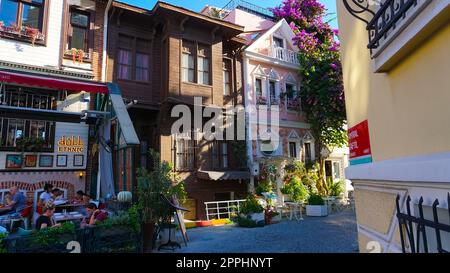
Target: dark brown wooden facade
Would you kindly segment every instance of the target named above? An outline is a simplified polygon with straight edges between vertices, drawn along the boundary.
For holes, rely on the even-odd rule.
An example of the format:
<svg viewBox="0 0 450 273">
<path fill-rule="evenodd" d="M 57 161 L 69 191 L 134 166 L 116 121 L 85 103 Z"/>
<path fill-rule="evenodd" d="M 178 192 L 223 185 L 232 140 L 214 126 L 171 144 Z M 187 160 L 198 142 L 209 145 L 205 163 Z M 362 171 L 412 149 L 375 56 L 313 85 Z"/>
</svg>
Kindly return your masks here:
<svg viewBox="0 0 450 273">
<path fill-rule="evenodd" d="M 228 195 L 236 199 L 245 197 L 248 185 L 244 179 L 228 180 L 204 180 L 199 178 L 198 171 L 218 171 L 223 172 L 241 170 L 246 170 L 245 163 L 238 161 L 232 152 L 232 142 L 216 143 L 216 148 L 212 149 L 214 144 L 203 140 L 191 143 L 192 148 L 186 158 L 192 158 L 192 165 L 181 167 L 177 158 L 180 152 L 171 133 L 172 124 L 177 118 L 170 118 L 171 110 L 176 104 L 184 104 L 193 109 L 194 97 L 202 97 L 204 106 L 213 105 L 220 107 L 243 104 L 243 81 L 241 56 L 240 52 L 245 45 L 243 41 L 235 36 L 243 32 L 243 27 L 164 3 L 158 2 L 152 10 L 146 10 L 114 1 L 110 14 L 110 22 L 108 32 L 107 80 L 118 83 L 125 99 L 129 104 L 129 112 L 142 144 L 136 155 L 135 159 L 140 167 L 149 167 L 146 153 L 149 147 L 161 152 L 161 160 L 172 162 L 186 182 L 186 189 L 190 198 L 195 200 L 197 218 L 205 219 L 205 211 L 203 202 L 224 199 Z M 183 59 L 186 52 L 193 55 L 193 64 L 187 68 Z M 198 72 L 205 69 L 205 62 L 208 66 L 205 73 Z M 200 64 L 200 58 L 208 60 Z M 227 73 L 227 80 L 224 79 L 225 69 Z"/>
</svg>

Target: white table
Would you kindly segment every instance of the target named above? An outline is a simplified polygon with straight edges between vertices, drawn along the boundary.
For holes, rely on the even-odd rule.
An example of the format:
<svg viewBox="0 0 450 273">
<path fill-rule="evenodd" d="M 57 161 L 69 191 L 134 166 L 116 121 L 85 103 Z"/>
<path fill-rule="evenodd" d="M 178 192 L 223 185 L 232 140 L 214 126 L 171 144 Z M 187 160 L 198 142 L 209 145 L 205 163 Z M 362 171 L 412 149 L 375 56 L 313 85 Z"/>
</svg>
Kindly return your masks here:
<svg viewBox="0 0 450 273">
<path fill-rule="evenodd" d="M 302 210 L 303 202 L 285 202 L 285 204 L 289 207 L 290 213 L 290 219 L 291 221 L 293 217 L 298 220 L 304 220 L 302 216 Z"/>
<path fill-rule="evenodd" d="M 59 213 L 55 213 L 53 218 L 56 223 L 65 221 L 80 220 L 84 218 L 84 216 L 80 213 L 76 213 L 68 214 L 70 213 L 65 214 Z"/>
<path fill-rule="evenodd" d="M 331 210 L 332 201 L 334 201 L 337 199 L 334 197 L 324 197 L 323 199 L 325 202 L 327 206 L 328 215 L 329 213 L 330 215 L 332 211 Z"/>
</svg>

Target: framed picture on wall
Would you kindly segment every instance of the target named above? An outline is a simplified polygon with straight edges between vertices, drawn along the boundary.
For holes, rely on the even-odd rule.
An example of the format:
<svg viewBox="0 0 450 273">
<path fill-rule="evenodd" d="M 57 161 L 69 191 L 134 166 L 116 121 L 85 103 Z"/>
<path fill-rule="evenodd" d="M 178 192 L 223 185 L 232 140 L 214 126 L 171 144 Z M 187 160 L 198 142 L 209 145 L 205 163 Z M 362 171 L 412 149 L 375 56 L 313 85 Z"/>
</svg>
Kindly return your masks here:
<svg viewBox="0 0 450 273">
<path fill-rule="evenodd" d="M 26 155 L 25 158 L 25 167 L 36 167 L 37 165 L 37 155 Z"/>
<path fill-rule="evenodd" d="M 8 154 L 6 157 L 6 164 L 5 168 L 9 169 L 13 169 L 22 168 L 23 162 L 23 156 L 19 154 Z"/>
<path fill-rule="evenodd" d="M 39 162 L 39 167 L 53 167 L 53 155 L 40 155 Z"/>
<path fill-rule="evenodd" d="M 57 155 L 57 159 L 56 166 L 59 167 L 67 167 L 67 155 Z"/>
<path fill-rule="evenodd" d="M 84 164 L 84 155 L 74 155 L 73 166 L 76 167 L 82 167 Z"/>
</svg>

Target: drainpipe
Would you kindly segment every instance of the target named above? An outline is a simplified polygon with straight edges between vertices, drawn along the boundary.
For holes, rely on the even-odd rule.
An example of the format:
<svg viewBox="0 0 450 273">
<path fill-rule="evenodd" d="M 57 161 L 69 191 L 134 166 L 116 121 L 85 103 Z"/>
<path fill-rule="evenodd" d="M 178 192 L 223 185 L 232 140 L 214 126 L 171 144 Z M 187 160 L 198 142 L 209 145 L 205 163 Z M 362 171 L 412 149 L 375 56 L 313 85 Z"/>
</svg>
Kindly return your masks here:
<svg viewBox="0 0 450 273">
<path fill-rule="evenodd" d="M 106 82 L 106 70 L 107 52 L 107 48 L 108 28 L 108 18 L 109 20 L 108 14 L 113 1 L 114 0 L 108 0 L 104 15 L 104 22 L 103 31 L 104 29 L 103 36 L 103 46 L 102 65 L 102 71 L 101 80 L 104 82 Z"/>
<path fill-rule="evenodd" d="M 102 82 L 106 82 L 106 69 L 107 53 L 107 49 L 108 27 L 108 14 L 113 1 L 114 0 L 108 0 L 107 6 L 106 6 L 104 15 L 103 38 L 103 44 L 102 65 L 102 71 L 101 80 Z M 99 153 L 98 158 L 98 165 L 97 180 L 96 199 L 98 200 L 100 199 L 100 195 L 101 173 L 101 157 Z"/>
<path fill-rule="evenodd" d="M 245 121 L 246 129 L 247 153 L 248 161 L 248 166 L 252 174 L 253 170 L 253 156 L 252 135 L 250 123 L 250 94 L 249 83 L 248 70 L 249 60 L 244 49 L 243 56 L 243 60 L 244 82 L 243 86 L 244 88 L 244 96 L 245 108 L 246 116 L 245 114 L 246 122 Z M 255 193 L 254 180 L 254 175 L 251 175 L 250 180 L 248 187 L 248 193 Z"/>
</svg>

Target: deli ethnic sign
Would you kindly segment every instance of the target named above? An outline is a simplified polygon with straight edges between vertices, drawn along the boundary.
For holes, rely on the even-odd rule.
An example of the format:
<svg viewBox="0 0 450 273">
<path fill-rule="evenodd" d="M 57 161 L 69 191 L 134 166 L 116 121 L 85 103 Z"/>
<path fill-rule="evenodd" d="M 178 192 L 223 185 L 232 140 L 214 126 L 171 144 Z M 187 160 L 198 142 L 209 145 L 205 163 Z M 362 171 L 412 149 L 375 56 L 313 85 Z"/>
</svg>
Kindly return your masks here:
<svg viewBox="0 0 450 273">
<path fill-rule="evenodd" d="M 58 144 L 58 152 L 83 153 L 84 151 L 84 143 L 80 136 L 63 136 L 59 139 Z"/>
<path fill-rule="evenodd" d="M 372 162 L 372 156 L 371 152 L 369 130 L 368 125 L 368 121 L 366 120 L 349 129 L 348 130 L 348 134 L 350 153 L 350 164 L 353 165 L 368 163 Z"/>
</svg>

